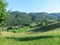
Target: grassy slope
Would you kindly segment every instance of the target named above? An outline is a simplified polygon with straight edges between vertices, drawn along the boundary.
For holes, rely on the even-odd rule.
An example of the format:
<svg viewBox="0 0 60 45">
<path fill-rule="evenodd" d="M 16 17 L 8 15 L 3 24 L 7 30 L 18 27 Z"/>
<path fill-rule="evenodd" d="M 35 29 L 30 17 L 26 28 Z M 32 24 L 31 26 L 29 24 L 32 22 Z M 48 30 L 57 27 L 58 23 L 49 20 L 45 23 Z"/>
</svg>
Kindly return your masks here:
<svg viewBox="0 0 60 45">
<path fill-rule="evenodd" d="M 57 28 L 51 31 L 41 33 L 37 32 L 39 33 L 30 33 L 32 34 L 26 33 L 22 34 L 22 33 L 18 35 L 19 34 L 13 34 L 11 33 L 11 34 L 15 36 L 7 38 L 4 39 L 4 38 L 0 40 L 0 45 L 60 45 L 60 28 Z M 6 34 L 6 33 L 5 32 L 5 34 Z M 3 33 L 3 35 L 4 35 L 4 34 Z M 9 34 L 10 34 L 10 33 L 9 33 Z"/>
<path fill-rule="evenodd" d="M 13 30 L 9 30 L 12 32 L 15 31 L 15 33 L 22 33 L 30 30 L 33 29 L 28 27 L 24 27 L 22 28 L 17 29 Z"/>
</svg>

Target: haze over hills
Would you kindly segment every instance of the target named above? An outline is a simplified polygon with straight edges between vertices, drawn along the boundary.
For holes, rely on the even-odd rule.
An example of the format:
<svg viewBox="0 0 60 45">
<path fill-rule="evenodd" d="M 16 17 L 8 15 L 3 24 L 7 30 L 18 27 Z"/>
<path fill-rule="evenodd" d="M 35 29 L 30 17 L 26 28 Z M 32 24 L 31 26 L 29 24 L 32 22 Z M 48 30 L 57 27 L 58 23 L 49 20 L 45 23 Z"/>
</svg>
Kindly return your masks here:
<svg viewBox="0 0 60 45">
<path fill-rule="evenodd" d="M 60 13 L 51 13 L 52 15 L 57 17 L 60 18 Z"/>
</svg>

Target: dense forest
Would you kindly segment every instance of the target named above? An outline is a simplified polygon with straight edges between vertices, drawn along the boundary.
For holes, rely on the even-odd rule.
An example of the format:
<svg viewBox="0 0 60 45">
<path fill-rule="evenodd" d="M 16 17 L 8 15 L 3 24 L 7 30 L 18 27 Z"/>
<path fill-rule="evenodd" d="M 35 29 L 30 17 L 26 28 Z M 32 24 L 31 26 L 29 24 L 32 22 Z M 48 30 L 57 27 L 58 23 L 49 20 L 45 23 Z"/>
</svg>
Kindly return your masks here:
<svg viewBox="0 0 60 45">
<path fill-rule="evenodd" d="M 31 12 L 33 13 L 28 13 L 16 11 L 12 11 L 11 13 L 10 11 L 10 14 L 8 18 L 5 22 L 5 26 L 22 26 L 20 25 L 24 26 L 28 26 L 33 23 L 43 25 L 42 23 L 45 23 L 45 25 L 51 24 L 51 23 L 59 21 L 60 20 L 59 16 L 60 17 L 59 13 L 49 13 L 51 14 L 44 12 L 37 13 Z"/>
</svg>

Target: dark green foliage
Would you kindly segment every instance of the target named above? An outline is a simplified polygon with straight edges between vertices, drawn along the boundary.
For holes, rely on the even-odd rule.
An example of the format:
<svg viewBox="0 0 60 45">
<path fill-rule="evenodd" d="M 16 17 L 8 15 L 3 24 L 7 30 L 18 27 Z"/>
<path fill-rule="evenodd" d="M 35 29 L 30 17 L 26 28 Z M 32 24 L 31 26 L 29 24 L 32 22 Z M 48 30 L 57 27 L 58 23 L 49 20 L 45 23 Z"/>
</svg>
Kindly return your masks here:
<svg viewBox="0 0 60 45">
<path fill-rule="evenodd" d="M 4 0 L 0 0 L 0 24 L 4 21 L 6 20 L 7 16 L 6 8 L 7 4 Z M 2 26 L 2 25 L 1 24 L 1 26 Z"/>
<path fill-rule="evenodd" d="M 10 15 L 6 22 L 6 25 L 9 26 L 18 26 L 23 25 L 24 26 L 28 26 L 32 23 L 36 23 L 38 26 L 39 21 L 41 24 L 41 26 L 45 25 L 50 24 L 49 20 L 50 21 L 52 22 L 50 23 L 58 21 L 56 20 L 58 19 L 54 16 L 50 14 L 44 12 L 38 13 L 28 13 L 16 11 L 12 11 L 14 12 L 10 12 Z M 45 24 L 42 23 L 45 22 Z"/>
<path fill-rule="evenodd" d="M 29 25 L 30 21 L 31 23 L 31 18 L 27 13 L 15 11 L 13 12 L 11 12 L 11 14 L 9 18 L 9 20 L 8 18 L 6 24 L 7 22 L 7 25 L 19 26 L 22 25 Z"/>
<path fill-rule="evenodd" d="M 51 13 L 51 15 L 55 16 L 59 19 L 57 19 L 60 23 L 60 13 Z"/>
<path fill-rule="evenodd" d="M 0 0 L 0 37 L 2 37 L 2 26 L 5 24 L 3 22 L 6 20 L 7 16 L 6 10 L 7 2 L 6 4 L 4 0 Z"/>
<path fill-rule="evenodd" d="M 50 14 L 43 12 L 39 13 L 29 13 L 29 14 L 32 18 L 32 20 L 36 22 L 40 22 L 45 21 L 46 22 L 47 21 L 48 23 L 49 20 L 58 19 L 56 17 Z"/>
</svg>

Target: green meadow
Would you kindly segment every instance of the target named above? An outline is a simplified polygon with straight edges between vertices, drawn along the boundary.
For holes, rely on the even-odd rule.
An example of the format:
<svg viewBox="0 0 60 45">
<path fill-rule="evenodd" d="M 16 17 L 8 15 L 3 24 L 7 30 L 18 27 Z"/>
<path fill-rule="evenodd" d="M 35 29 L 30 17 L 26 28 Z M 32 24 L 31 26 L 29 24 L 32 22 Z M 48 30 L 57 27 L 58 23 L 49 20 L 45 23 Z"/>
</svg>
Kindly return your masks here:
<svg viewBox="0 0 60 45">
<path fill-rule="evenodd" d="M 60 45 L 60 28 L 53 29 L 52 31 L 42 32 L 40 33 L 40 32 L 36 32 L 36 33 L 24 33 L 25 34 L 21 33 L 18 35 L 18 34 L 13 34 L 11 33 L 12 35 L 7 36 L 7 35 L 5 37 L 3 36 L 3 38 L 2 39 L 0 39 L 0 45 Z M 7 33 L 6 31 L 5 33 Z M 5 34 L 4 35 L 5 35 Z"/>
</svg>

